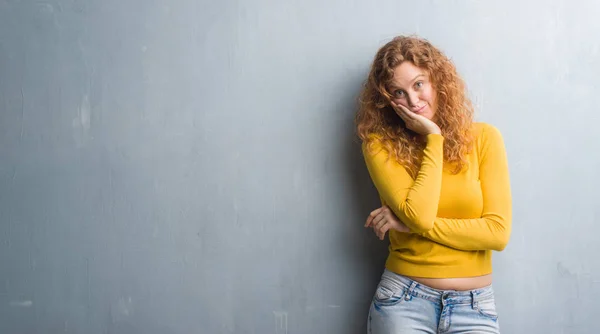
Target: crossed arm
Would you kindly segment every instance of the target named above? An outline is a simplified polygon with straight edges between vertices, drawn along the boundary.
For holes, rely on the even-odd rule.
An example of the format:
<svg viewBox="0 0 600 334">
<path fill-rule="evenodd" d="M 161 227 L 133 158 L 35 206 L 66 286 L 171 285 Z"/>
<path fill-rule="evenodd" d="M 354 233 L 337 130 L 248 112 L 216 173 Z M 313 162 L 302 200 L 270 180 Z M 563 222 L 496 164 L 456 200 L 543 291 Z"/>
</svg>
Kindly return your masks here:
<svg viewBox="0 0 600 334">
<path fill-rule="evenodd" d="M 460 250 L 495 250 L 500 251 L 504 249 L 510 237 L 512 213 L 510 182 L 505 148 L 500 132 L 492 126 L 486 126 L 480 140 L 479 175 L 483 198 L 483 208 L 481 217 L 469 219 L 457 219 L 437 217 L 438 205 L 441 189 L 443 166 L 443 139 L 442 135 L 432 134 L 426 136 L 427 143 L 423 153 L 423 161 L 415 179 L 410 176 L 402 165 L 388 158 L 388 152 L 376 143 L 372 151 L 368 151 L 364 143 L 363 152 L 370 175 L 381 197 L 393 212 L 411 231 L 435 242 Z"/>
</svg>

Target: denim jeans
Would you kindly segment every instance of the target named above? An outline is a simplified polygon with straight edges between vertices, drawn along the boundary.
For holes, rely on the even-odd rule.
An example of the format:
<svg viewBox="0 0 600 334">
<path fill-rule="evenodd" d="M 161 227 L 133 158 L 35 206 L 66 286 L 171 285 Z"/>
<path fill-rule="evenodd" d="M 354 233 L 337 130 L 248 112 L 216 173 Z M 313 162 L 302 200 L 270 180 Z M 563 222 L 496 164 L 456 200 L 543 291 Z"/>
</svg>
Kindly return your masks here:
<svg viewBox="0 0 600 334">
<path fill-rule="evenodd" d="M 466 291 L 440 290 L 425 286 L 401 275 L 396 274 L 386 269 L 383 274 L 370 307 L 367 326 L 369 334 L 452 333 L 500 333 L 492 286 Z"/>
</svg>

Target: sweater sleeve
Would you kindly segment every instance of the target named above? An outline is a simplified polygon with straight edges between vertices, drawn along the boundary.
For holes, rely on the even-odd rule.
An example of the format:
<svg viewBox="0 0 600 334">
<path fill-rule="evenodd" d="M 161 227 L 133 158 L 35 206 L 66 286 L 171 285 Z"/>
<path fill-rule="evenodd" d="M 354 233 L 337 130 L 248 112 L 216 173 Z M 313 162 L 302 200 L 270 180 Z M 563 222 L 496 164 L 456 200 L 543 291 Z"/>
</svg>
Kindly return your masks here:
<svg viewBox="0 0 600 334">
<path fill-rule="evenodd" d="M 382 199 L 410 230 L 416 233 L 421 233 L 430 230 L 434 225 L 437 213 L 442 181 L 443 163 L 443 136 L 438 134 L 428 134 L 426 140 L 422 163 L 415 179 L 413 179 L 403 166 L 393 159 L 388 158 L 388 153 L 377 139 L 373 142 L 372 151 L 367 150 L 367 142 L 363 143 L 362 150 L 370 176 Z"/>
<path fill-rule="evenodd" d="M 483 210 L 480 218 L 464 219 L 436 218 L 432 229 L 420 233 L 423 237 L 450 247 L 461 250 L 493 250 L 500 251 L 505 248 L 510 238 L 512 214 L 512 203 L 507 158 L 502 135 L 495 127 L 489 125 L 482 131 L 479 175 L 483 199 Z"/>
</svg>

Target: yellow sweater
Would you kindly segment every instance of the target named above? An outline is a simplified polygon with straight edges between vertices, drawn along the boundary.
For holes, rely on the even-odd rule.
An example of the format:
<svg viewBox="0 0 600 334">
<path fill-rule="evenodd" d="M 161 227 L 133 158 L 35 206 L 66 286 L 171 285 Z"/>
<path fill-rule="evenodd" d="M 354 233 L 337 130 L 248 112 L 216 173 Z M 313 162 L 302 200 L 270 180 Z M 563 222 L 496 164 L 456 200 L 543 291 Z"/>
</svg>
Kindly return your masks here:
<svg viewBox="0 0 600 334">
<path fill-rule="evenodd" d="M 403 233 L 393 230 L 389 232 L 390 245 L 386 268 L 399 274 L 418 277 L 441 278 L 468 277 L 484 275 L 492 272 L 492 250 L 500 251 L 504 249 L 510 237 L 512 212 L 510 182 L 505 148 L 501 133 L 493 126 L 483 123 L 473 123 L 475 144 L 468 158 L 469 166 L 453 176 L 443 163 L 443 136 L 435 134 L 427 135 L 422 164 L 415 179 L 392 157 L 388 159 L 388 151 L 375 139 L 372 152 L 367 151 L 367 143 L 363 142 L 363 154 L 373 182 L 379 193 L 383 205 L 388 205 L 402 222 L 410 229 L 412 233 Z"/>
</svg>

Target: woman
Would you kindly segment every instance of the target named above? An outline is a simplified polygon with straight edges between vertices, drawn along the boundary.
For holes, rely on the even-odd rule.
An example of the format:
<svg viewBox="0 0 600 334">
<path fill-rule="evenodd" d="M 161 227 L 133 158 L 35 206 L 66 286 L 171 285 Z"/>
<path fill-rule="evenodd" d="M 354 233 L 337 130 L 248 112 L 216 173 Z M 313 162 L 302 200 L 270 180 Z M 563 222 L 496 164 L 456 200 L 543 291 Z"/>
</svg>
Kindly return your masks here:
<svg viewBox="0 0 600 334">
<path fill-rule="evenodd" d="M 505 148 L 500 132 L 489 124 L 473 122 L 473 107 L 466 94 L 464 84 L 451 61 L 439 50 L 422 38 L 400 36 L 387 43 L 377 53 L 361 96 L 356 122 L 366 164 L 383 206 L 371 212 L 364 226 L 372 228 L 381 241 L 389 231 L 389 256 L 370 308 L 368 322 L 369 333 L 500 333 L 492 286 L 492 250 L 502 251 L 509 240 L 511 228 L 511 193 Z"/>
</svg>

